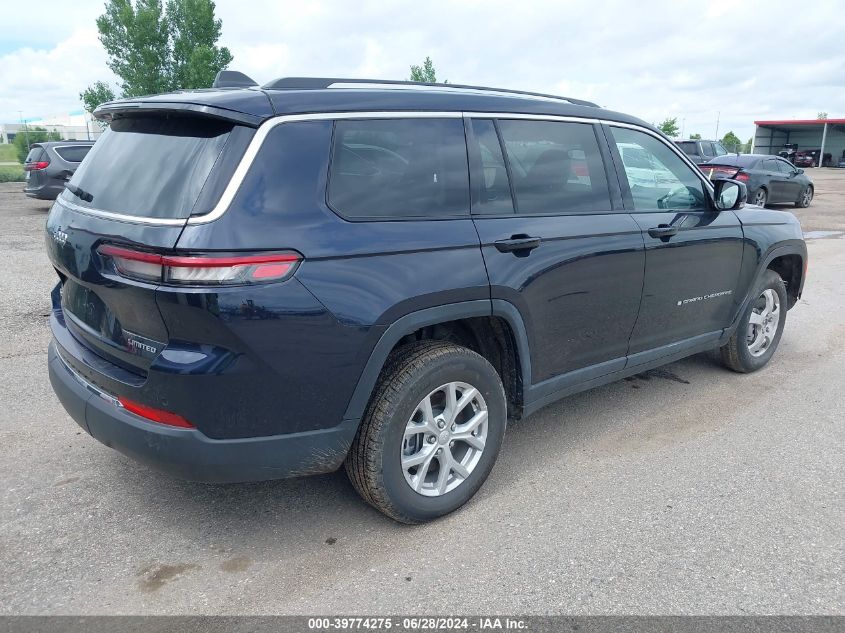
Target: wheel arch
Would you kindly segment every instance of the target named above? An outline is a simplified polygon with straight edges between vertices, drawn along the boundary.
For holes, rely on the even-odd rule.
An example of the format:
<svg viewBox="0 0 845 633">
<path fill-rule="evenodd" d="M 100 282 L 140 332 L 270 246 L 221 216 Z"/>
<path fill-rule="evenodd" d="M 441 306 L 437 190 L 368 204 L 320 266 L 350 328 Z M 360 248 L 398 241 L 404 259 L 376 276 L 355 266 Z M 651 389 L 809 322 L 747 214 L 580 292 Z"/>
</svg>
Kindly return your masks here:
<svg viewBox="0 0 845 633">
<path fill-rule="evenodd" d="M 405 315 L 394 321 L 382 334 L 371 351 L 346 410 L 344 419 L 362 419 L 379 376 L 391 352 L 408 338 L 426 329 L 449 324 L 460 324 L 466 327 L 474 320 L 485 319 L 497 319 L 507 326 L 501 334 L 512 342 L 512 349 L 504 349 L 504 354 L 512 353 L 512 358 L 503 360 L 512 363 L 514 384 L 508 385 L 509 376 L 503 374 L 502 367 L 497 367 L 509 397 L 509 414 L 520 418 L 524 401 L 523 394 L 530 382 L 531 371 L 528 339 L 524 322 L 518 309 L 506 300 L 475 300 L 425 308 Z M 491 360 L 487 353 L 483 353 L 487 341 L 479 341 L 482 355 Z"/>
</svg>

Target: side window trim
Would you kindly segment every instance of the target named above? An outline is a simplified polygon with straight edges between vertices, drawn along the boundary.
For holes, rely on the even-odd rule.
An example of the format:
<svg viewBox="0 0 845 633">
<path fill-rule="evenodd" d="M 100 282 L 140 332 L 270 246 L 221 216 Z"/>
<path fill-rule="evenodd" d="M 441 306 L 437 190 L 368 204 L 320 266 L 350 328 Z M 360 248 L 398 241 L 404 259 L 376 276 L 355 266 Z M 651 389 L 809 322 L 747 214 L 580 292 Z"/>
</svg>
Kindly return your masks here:
<svg viewBox="0 0 845 633">
<path fill-rule="evenodd" d="M 513 215 L 520 215 L 519 209 L 519 205 L 514 186 L 514 181 L 512 169 L 509 156 L 505 146 L 499 126 L 498 119 L 493 119 L 494 128 L 502 154 L 504 161 L 509 187 L 513 210 Z"/>
</svg>

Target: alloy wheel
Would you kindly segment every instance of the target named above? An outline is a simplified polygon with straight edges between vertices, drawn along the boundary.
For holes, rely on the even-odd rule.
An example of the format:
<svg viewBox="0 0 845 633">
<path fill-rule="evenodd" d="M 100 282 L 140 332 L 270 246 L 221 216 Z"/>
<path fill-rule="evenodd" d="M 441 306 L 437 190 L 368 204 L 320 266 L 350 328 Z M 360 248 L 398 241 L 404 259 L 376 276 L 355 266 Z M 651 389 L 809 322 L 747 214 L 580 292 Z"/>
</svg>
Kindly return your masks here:
<svg viewBox="0 0 845 633">
<path fill-rule="evenodd" d="M 756 357 L 763 356 L 773 343 L 779 325 L 780 311 L 780 298 L 775 290 L 767 288 L 756 300 L 750 316 L 746 340 L 750 354 Z"/>
<path fill-rule="evenodd" d="M 450 382 L 439 387 L 430 393 L 418 404 L 406 426 L 400 456 L 402 469 L 407 483 L 416 492 L 425 496 L 440 496 L 455 489 L 468 478 L 478 464 L 485 447 L 488 430 L 488 408 L 480 392 L 470 384 L 462 382 Z"/>
</svg>

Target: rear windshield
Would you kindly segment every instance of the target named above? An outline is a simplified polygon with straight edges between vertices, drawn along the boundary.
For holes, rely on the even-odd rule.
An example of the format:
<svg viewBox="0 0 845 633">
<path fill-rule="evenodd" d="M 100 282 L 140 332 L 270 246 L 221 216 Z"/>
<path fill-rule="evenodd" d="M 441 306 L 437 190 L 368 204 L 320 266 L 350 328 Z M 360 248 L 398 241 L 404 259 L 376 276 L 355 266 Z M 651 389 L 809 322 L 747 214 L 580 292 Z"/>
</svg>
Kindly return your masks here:
<svg viewBox="0 0 845 633">
<path fill-rule="evenodd" d="M 729 154 L 720 156 L 716 159 L 709 162 L 713 164 L 737 166 L 749 168 L 758 162 L 760 156 L 750 155 L 746 155 Z"/>
<path fill-rule="evenodd" d="M 33 146 L 30 150 L 25 160 L 26 163 L 35 162 L 39 161 L 44 160 L 45 154 L 44 149 L 40 146 Z"/>
<path fill-rule="evenodd" d="M 54 148 L 54 151 L 64 160 L 68 162 L 81 162 L 91 149 L 91 146 L 60 146 Z"/>
<path fill-rule="evenodd" d="M 222 150 L 232 129 L 233 124 L 214 120 L 183 117 L 140 117 L 116 120 L 95 144 L 70 183 L 92 197 L 86 201 L 67 190 L 61 195 L 77 205 L 122 214 L 158 218 L 181 219 L 189 217 L 210 172 Z"/>
<path fill-rule="evenodd" d="M 680 149 L 689 155 L 697 155 L 698 153 L 697 146 L 695 142 L 678 142 L 677 144 Z"/>
</svg>

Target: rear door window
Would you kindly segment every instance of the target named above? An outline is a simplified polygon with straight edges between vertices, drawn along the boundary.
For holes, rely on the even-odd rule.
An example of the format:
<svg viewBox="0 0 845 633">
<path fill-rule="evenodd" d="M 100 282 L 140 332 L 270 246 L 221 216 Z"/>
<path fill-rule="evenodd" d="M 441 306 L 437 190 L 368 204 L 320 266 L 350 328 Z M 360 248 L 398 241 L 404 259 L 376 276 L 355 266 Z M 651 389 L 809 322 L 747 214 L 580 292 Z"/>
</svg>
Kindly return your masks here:
<svg viewBox="0 0 845 633">
<path fill-rule="evenodd" d="M 468 215 L 470 205 L 467 154 L 462 118 L 398 118 L 392 119 L 340 120 L 335 125 L 327 199 L 330 206 L 342 216 L 359 219 L 450 217 Z"/>
<path fill-rule="evenodd" d="M 91 149 L 91 146 L 60 146 L 53 149 L 62 159 L 68 162 L 81 162 Z"/>
<path fill-rule="evenodd" d="M 693 156 L 697 156 L 698 152 L 697 143 L 689 141 L 691 142 L 683 142 L 677 143 L 678 147 L 688 155 Z"/>
<path fill-rule="evenodd" d="M 232 123 L 196 117 L 144 117 L 117 119 L 95 144 L 70 182 L 93 197 L 90 201 L 85 201 L 66 190 L 61 196 L 80 206 L 116 213 L 153 218 L 184 219 L 189 217 L 210 172 L 222 151 L 233 127 Z"/>
<path fill-rule="evenodd" d="M 591 124 L 550 121 L 502 120 L 498 123 L 508 160 L 516 201 L 517 214 L 551 214 L 584 213 L 607 211 L 611 208 L 609 191 L 603 163 L 594 129 Z"/>
</svg>

